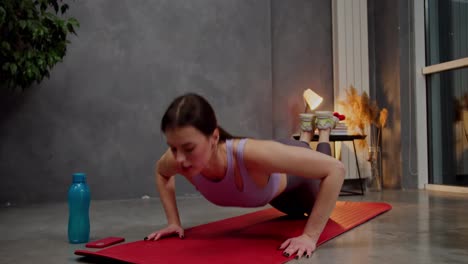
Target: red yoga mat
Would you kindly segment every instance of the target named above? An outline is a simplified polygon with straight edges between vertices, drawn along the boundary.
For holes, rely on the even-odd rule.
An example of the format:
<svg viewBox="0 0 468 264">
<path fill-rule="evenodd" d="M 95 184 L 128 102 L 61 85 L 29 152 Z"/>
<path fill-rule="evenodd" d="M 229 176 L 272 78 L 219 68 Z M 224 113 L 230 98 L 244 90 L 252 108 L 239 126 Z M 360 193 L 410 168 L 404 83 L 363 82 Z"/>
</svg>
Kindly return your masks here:
<svg viewBox="0 0 468 264">
<path fill-rule="evenodd" d="M 295 256 L 286 258 L 278 248 L 286 239 L 302 234 L 306 219 L 291 219 L 275 209 L 271 208 L 190 228 L 185 231 L 185 239 L 174 237 L 167 238 L 157 241 L 138 241 L 114 246 L 97 251 L 77 250 L 75 254 L 85 256 L 104 258 L 134 263 L 190 263 L 194 264 L 205 263 L 222 263 L 229 264 L 252 263 L 285 263 Z M 384 203 L 360 202 L 350 202 L 338 201 L 332 214 L 318 241 L 318 246 L 343 233 L 391 209 L 391 205 Z"/>
</svg>

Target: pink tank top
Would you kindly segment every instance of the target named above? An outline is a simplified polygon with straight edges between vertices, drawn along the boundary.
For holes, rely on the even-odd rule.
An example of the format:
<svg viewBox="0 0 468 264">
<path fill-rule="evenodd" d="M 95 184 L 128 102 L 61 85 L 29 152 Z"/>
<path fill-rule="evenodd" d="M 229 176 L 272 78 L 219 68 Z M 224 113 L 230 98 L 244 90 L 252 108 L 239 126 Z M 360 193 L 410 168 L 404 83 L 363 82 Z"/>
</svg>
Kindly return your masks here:
<svg viewBox="0 0 468 264">
<path fill-rule="evenodd" d="M 208 200 L 213 203 L 220 206 L 253 207 L 258 207 L 263 206 L 270 202 L 274 197 L 279 187 L 280 181 L 280 173 L 272 173 L 266 186 L 262 188 L 258 188 L 254 183 L 244 165 L 243 156 L 243 151 L 245 143 L 247 139 L 241 139 L 237 146 L 237 163 L 243 184 L 243 190 L 239 191 L 235 183 L 232 146 L 233 142 L 232 140 L 226 140 L 227 158 L 227 169 L 225 177 L 220 181 L 214 182 L 207 179 L 202 175 L 200 174 L 193 177 L 193 182 L 198 191 Z"/>
</svg>

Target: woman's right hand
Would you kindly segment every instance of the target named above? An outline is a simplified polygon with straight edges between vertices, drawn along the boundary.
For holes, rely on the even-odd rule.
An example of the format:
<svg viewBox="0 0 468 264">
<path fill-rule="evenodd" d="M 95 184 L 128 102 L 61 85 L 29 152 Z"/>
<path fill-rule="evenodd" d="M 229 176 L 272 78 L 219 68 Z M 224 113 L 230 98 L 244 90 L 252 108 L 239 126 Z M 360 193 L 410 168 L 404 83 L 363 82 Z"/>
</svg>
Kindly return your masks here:
<svg viewBox="0 0 468 264">
<path fill-rule="evenodd" d="M 184 230 L 181 226 L 174 224 L 170 224 L 165 228 L 158 231 L 152 233 L 145 238 L 145 240 L 157 240 L 161 238 L 177 234 L 179 237 L 179 238 L 183 239 L 184 237 Z"/>
</svg>

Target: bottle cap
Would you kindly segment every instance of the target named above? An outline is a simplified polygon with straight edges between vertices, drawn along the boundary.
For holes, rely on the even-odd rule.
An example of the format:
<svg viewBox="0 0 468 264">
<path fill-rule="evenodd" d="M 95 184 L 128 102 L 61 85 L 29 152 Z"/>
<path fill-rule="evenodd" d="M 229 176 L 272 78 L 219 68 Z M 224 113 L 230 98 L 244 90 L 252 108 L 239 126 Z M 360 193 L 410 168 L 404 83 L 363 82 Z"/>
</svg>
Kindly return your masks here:
<svg viewBox="0 0 468 264">
<path fill-rule="evenodd" d="M 86 174 L 84 173 L 74 173 L 73 176 L 73 183 L 82 183 L 86 181 Z"/>
</svg>

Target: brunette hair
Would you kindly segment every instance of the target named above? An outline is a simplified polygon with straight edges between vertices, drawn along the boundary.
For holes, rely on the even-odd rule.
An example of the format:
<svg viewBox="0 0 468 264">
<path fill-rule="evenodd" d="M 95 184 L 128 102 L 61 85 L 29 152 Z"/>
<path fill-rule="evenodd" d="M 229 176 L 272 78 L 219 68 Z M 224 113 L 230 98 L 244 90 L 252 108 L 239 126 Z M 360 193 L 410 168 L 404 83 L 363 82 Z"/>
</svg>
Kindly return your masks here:
<svg viewBox="0 0 468 264">
<path fill-rule="evenodd" d="M 220 135 L 220 141 L 223 142 L 227 139 L 236 138 L 219 126 L 213 109 L 206 99 L 199 95 L 194 93 L 188 93 L 175 98 L 166 111 L 161 121 L 161 131 L 165 133 L 167 129 L 177 128 L 187 126 L 192 126 L 198 130 L 206 136 L 212 135 L 215 129 L 218 128 Z"/>
</svg>

